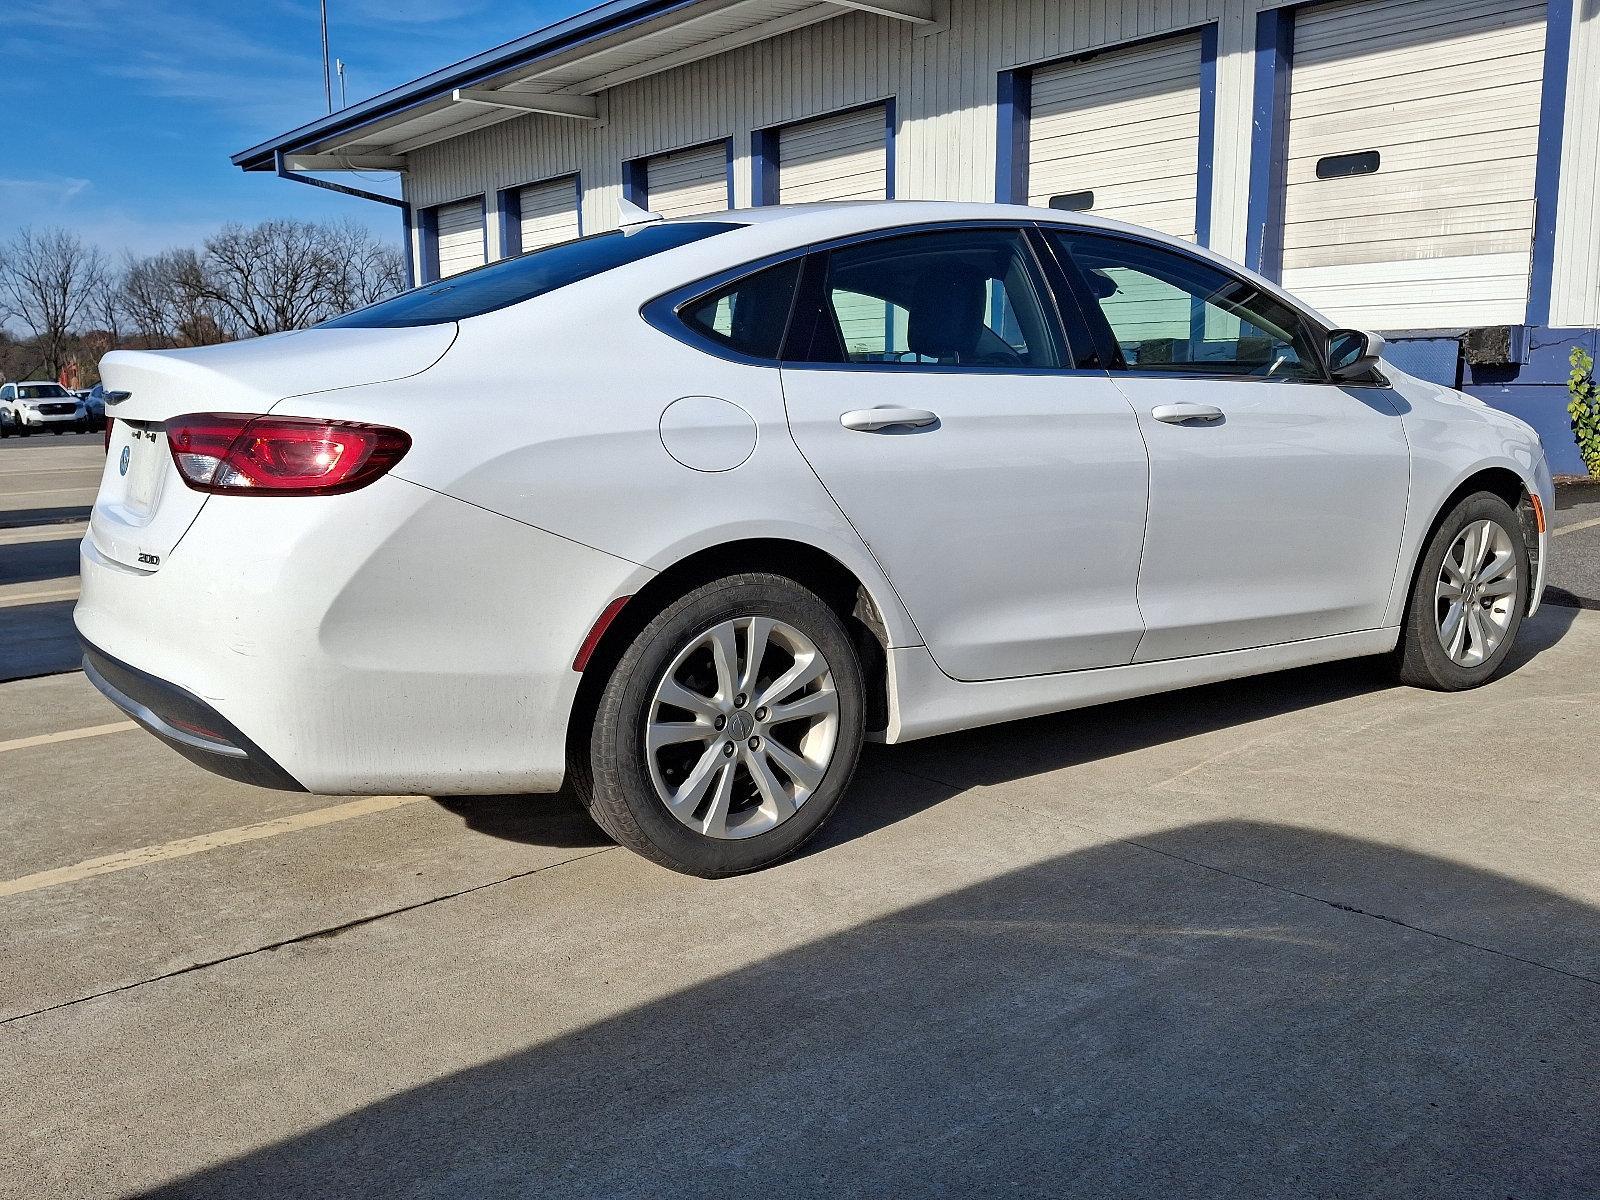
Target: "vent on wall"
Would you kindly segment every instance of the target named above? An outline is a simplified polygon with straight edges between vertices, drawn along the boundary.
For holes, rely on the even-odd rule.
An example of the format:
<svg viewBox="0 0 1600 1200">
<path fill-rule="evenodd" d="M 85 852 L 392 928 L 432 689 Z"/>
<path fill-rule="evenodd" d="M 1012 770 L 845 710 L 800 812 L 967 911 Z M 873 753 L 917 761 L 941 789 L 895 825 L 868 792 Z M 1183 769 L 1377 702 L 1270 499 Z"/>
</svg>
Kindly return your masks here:
<svg viewBox="0 0 1600 1200">
<path fill-rule="evenodd" d="M 1092 209 L 1094 204 L 1094 193 L 1091 189 L 1074 193 L 1052 196 L 1049 202 L 1049 207 L 1056 210 L 1071 211 L 1087 211 Z"/>
<path fill-rule="evenodd" d="M 1318 179 L 1332 179 L 1371 174 L 1377 172 L 1380 166 L 1380 153 L 1375 150 L 1328 156 L 1317 160 L 1315 172 Z"/>
</svg>

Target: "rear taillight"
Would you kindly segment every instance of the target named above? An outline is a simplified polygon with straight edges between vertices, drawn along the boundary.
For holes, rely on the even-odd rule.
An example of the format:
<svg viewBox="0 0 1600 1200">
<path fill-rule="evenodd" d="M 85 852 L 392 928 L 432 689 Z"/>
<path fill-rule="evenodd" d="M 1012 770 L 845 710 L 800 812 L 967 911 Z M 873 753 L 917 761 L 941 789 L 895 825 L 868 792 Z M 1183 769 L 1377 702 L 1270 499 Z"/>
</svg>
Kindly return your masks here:
<svg viewBox="0 0 1600 1200">
<path fill-rule="evenodd" d="M 212 493 L 270 495 L 327 495 L 352 491 L 371 483 L 398 463 L 412 444 L 407 433 L 387 427 L 307 418 L 213 414 L 196 414 L 172 418 L 164 426 L 172 456 L 180 474 L 191 489 Z"/>
</svg>

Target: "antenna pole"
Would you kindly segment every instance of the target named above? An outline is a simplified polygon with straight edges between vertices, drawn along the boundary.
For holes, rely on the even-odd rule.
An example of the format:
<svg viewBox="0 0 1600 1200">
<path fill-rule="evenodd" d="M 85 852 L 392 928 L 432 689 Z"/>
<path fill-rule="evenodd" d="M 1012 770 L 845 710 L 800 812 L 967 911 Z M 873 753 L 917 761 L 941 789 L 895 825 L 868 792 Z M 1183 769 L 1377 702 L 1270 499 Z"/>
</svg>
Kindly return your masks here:
<svg viewBox="0 0 1600 1200">
<path fill-rule="evenodd" d="M 340 109 L 347 107 L 346 73 L 344 60 L 336 58 L 335 63 L 339 86 L 340 102 Z"/>
<path fill-rule="evenodd" d="M 330 68 L 329 45 L 327 13 L 327 5 L 326 0 L 321 0 L 320 8 L 321 18 L 322 56 L 326 106 L 329 113 L 333 113 L 332 90 L 332 82 Z"/>
</svg>

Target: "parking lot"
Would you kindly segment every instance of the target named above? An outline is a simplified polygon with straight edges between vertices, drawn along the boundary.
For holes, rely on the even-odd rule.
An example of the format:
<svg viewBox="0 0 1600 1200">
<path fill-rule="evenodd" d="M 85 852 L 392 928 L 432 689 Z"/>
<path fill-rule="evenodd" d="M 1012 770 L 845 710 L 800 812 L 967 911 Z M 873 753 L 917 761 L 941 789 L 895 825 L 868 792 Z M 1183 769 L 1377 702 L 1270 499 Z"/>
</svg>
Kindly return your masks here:
<svg viewBox="0 0 1600 1200">
<path fill-rule="evenodd" d="M 1581 1196 L 1600 1192 L 1600 816 L 1595 801 L 1600 765 L 1600 490 L 1567 492 L 1555 520 L 1552 603 L 1524 629 L 1508 674 L 1481 691 L 1450 696 L 1397 688 L 1370 662 L 1315 668 L 870 752 L 840 814 L 802 858 L 755 876 L 713 883 L 674 875 L 614 848 L 560 798 L 333 798 L 261 791 L 206 775 L 121 718 L 77 673 L 70 621 L 77 550 L 101 461 L 99 435 L 4 443 L 0 462 L 0 1196 L 975 1196 Z"/>
</svg>

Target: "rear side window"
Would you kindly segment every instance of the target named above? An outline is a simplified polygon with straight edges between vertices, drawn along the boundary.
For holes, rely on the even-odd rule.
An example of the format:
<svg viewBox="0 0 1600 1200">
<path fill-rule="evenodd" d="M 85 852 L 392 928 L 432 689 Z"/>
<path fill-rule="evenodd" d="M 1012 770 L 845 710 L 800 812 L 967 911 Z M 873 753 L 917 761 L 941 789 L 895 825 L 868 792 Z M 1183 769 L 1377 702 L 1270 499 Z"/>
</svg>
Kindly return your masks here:
<svg viewBox="0 0 1600 1200">
<path fill-rule="evenodd" d="M 737 224 L 724 222 L 660 223 L 598 234 L 501 261 L 427 285 L 323 323 L 321 328 L 366 328 L 407 327 L 452 322 L 504 308 L 668 250 L 739 228 Z"/>
<path fill-rule="evenodd" d="M 796 258 L 758 272 L 691 302 L 680 310 L 680 316 L 690 330 L 716 345 L 752 357 L 772 361 L 780 357 L 785 332 L 804 259 Z"/>
<path fill-rule="evenodd" d="M 828 258 L 820 317 L 805 347 L 791 347 L 792 356 L 801 361 L 879 366 L 892 369 L 947 368 L 1054 369 L 1065 359 L 1039 293 L 1029 249 L 1020 231 L 1007 229 L 943 230 L 907 235 L 831 251 Z"/>
</svg>

